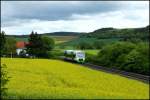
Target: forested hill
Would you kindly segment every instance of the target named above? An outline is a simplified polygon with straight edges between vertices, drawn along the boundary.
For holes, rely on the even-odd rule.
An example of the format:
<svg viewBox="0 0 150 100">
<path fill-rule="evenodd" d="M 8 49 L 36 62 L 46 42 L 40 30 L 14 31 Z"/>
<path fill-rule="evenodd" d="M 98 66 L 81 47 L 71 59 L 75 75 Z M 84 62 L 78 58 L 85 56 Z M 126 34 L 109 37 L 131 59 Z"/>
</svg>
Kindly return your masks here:
<svg viewBox="0 0 150 100">
<path fill-rule="evenodd" d="M 93 32 L 86 34 L 84 34 L 80 37 L 89 37 L 102 39 L 107 38 L 137 38 L 144 39 L 148 39 L 149 35 L 149 26 L 145 26 L 147 27 L 139 28 L 129 28 L 123 29 L 109 28 L 104 28 L 96 30 Z"/>
<path fill-rule="evenodd" d="M 133 38 L 148 39 L 149 37 L 149 26 L 145 26 L 147 27 L 139 28 L 129 28 L 123 29 L 109 28 L 105 28 L 99 29 L 89 33 L 72 32 L 61 32 L 45 33 L 41 34 L 41 35 L 52 36 L 76 36 L 92 38 L 104 39 L 109 38 Z M 26 38 L 29 36 L 27 35 L 7 35 L 9 36 L 18 37 Z"/>
<path fill-rule="evenodd" d="M 44 35 L 57 36 L 77 36 L 83 33 L 77 32 L 54 32 L 52 33 L 44 33 Z"/>
<path fill-rule="evenodd" d="M 44 35 L 49 36 L 77 36 L 82 34 L 83 33 L 75 32 L 54 32 L 50 33 L 43 33 L 39 35 L 43 35 L 44 37 Z M 9 37 L 10 36 L 11 37 L 15 37 L 28 38 L 29 35 L 6 35 Z"/>
</svg>

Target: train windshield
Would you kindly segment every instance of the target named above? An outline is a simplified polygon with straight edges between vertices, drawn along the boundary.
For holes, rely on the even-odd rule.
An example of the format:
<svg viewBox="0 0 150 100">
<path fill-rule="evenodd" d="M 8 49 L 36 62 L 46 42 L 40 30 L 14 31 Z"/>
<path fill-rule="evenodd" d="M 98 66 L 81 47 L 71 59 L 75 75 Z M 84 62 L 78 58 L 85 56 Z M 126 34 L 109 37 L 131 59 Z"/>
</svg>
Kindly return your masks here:
<svg viewBox="0 0 150 100">
<path fill-rule="evenodd" d="M 80 58 L 84 58 L 85 56 L 86 55 L 82 52 L 79 52 L 75 55 Z"/>
</svg>

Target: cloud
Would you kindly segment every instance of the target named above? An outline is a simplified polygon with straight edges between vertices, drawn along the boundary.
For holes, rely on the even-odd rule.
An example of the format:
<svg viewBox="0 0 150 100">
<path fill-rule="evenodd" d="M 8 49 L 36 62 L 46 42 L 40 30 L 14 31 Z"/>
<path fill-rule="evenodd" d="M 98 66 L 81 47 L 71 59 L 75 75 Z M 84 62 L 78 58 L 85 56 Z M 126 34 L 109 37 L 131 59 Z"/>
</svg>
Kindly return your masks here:
<svg viewBox="0 0 150 100">
<path fill-rule="evenodd" d="M 51 32 L 62 31 L 67 31 L 86 32 L 90 32 L 95 30 L 99 28 L 106 27 L 124 28 L 131 27 L 141 27 L 145 26 L 149 24 L 149 7 L 148 2 L 134 2 L 129 1 L 125 2 L 119 1 L 92 1 L 94 2 L 88 1 L 75 1 L 77 2 L 71 1 L 65 1 L 59 2 L 61 1 L 37 2 L 33 1 L 28 2 L 26 1 L 22 2 L 16 1 L 10 2 L 3 1 L 2 4 L 2 30 L 5 30 L 7 34 L 29 34 L 33 30 L 38 32 L 39 33 Z"/>
<path fill-rule="evenodd" d="M 5 1 L 3 2 L 2 3 L 2 19 L 7 20 L 10 18 L 11 19 L 30 19 L 55 20 L 67 20 L 68 16 L 70 16 L 74 13 L 75 14 L 84 14 L 89 13 L 106 12 L 111 11 L 119 9 L 118 4 L 114 4 L 108 3 L 110 4 L 105 4 L 104 2 L 94 1 L 96 2 L 84 1 L 86 2 L 76 1 L 65 1 L 61 2 L 55 1 L 47 1 L 43 2 L 39 1 L 33 2 L 35 1 L 20 1 L 22 2 L 17 1 L 9 2 Z"/>
</svg>

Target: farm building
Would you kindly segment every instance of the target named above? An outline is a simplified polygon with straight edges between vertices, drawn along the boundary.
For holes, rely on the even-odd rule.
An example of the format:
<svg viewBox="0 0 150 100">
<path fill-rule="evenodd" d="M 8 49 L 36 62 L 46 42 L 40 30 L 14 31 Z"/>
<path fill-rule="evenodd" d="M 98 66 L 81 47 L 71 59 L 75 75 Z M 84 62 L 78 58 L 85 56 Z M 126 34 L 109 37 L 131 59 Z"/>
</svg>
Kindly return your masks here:
<svg viewBox="0 0 150 100">
<path fill-rule="evenodd" d="M 19 55 L 21 51 L 25 51 L 26 52 L 25 50 L 26 46 L 28 43 L 23 41 L 20 41 L 16 43 L 16 49 L 17 47 L 16 51 L 17 55 Z"/>
</svg>

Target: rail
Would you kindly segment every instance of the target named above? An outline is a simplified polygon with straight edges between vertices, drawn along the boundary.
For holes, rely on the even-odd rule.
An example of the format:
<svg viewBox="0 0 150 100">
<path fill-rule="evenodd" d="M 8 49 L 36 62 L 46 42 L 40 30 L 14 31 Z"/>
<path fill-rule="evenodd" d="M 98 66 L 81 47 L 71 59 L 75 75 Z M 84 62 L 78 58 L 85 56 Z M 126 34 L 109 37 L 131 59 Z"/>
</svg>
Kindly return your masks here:
<svg viewBox="0 0 150 100">
<path fill-rule="evenodd" d="M 117 75 L 123 76 L 128 78 L 133 79 L 144 82 L 145 83 L 149 84 L 150 78 L 150 76 L 139 74 L 131 72 L 128 72 L 116 69 L 112 68 L 105 67 L 93 64 L 89 63 L 85 63 L 81 64 L 75 62 L 70 59 L 64 59 L 63 55 L 61 58 L 60 56 L 60 59 L 68 62 L 69 60 L 69 62 L 84 66 L 85 67 L 91 68 L 96 70 L 100 70 L 101 71 L 110 73 L 115 74 L 119 74 Z"/>
<path fill-rule="evenodd" d="M 137 80 L 141 81 L 145 83 L 148 83 L 149 85 L 150 77 L 150 76 L 140 74 L 129 72 L 124 71 L 116 69 L 106 67 L 95 65 L 90 63 L 86 63 L 84 64 L 80 64 L 90 68 L 103 71 L 106 72 L 113 73 L 114 74 L 118 74 L 125 77 Z"/>
</svg>

